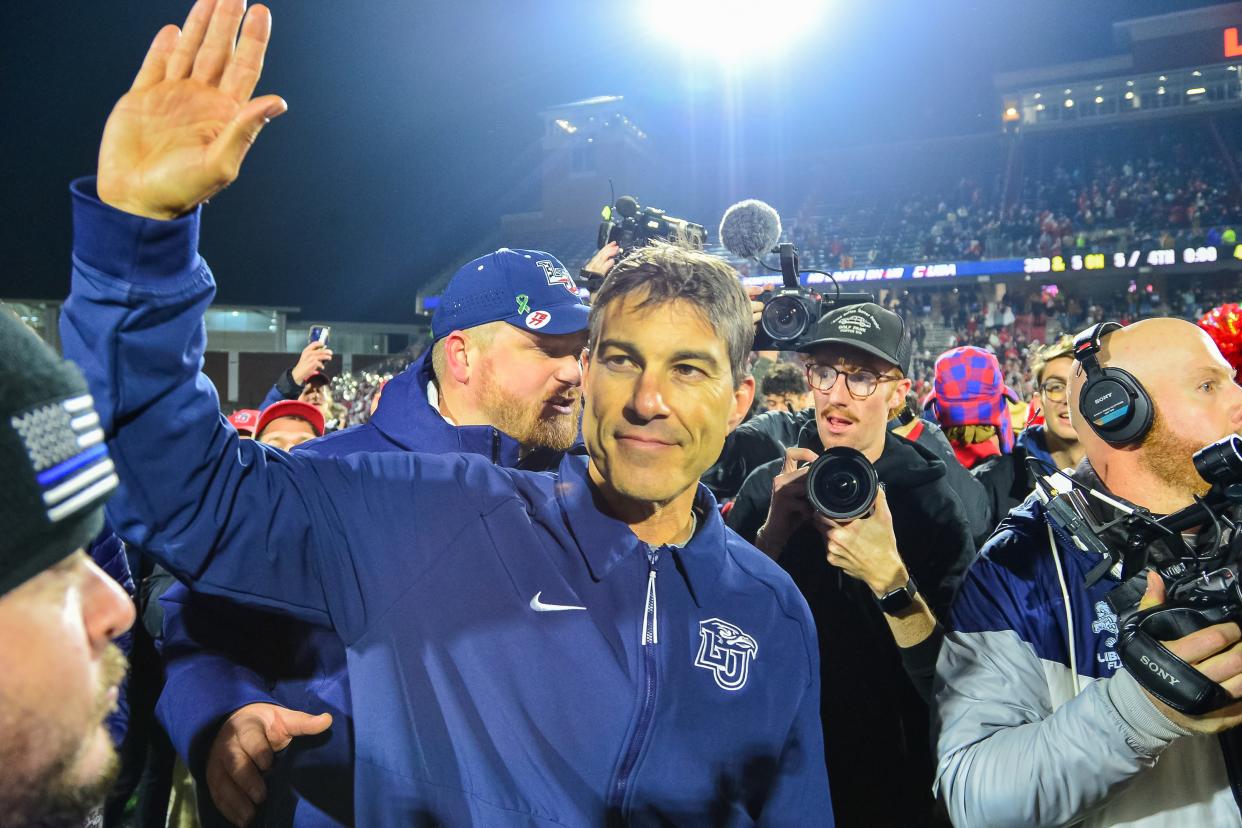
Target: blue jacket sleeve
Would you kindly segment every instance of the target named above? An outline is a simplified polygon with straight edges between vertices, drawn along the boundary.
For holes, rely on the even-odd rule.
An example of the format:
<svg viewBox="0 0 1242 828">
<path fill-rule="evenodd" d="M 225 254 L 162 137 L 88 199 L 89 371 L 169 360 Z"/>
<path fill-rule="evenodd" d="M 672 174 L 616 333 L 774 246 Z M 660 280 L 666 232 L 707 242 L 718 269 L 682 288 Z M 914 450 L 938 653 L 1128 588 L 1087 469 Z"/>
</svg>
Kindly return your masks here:
<svg viewBox="0 0 1242 828">
<path fill-rule="evenodd" d="M 239 437 L 219 412 L 216 390 L 200 371 L 205 341 L 203 315 L 215 292 L 211 273 L 197 252 L 199 212 L 171 221 L 153 221 L 117 211 L 97 200 L 91 180 L 82 180 L 73 188 L 75 228 L 72 287 L 60 321 L 65 355 L 79 364 L 86 377 L 122 483 L 107 509 L 118 535 L 142 548 L 196 590 L 336 629 L 347 646 L 420 573 L 432 555 L 452 542 L 457 524 L 445 525 L 443 515 L 468 508 L 479 500 L 479 487 L 498 486 L 497 474 L 457 456 L 441 458 L 409 454 L 324 458 L 288 454 Z M 464 487 L 476 488 L 468 500 Z"/>
<path fill-rule="evenodd" d="M 215 607 L 195 601 L 195 597 L 184 585 L 176 584 L 159 599 L 164 609 L 164 644 L 162 652 L 166 678 L 156 708 L 156 715 L 179 755 L 197 779 L 202 779 L 208 751 L 222 721 L 235 711 L 248 704 L 259 702 L 279 704 L 270 692 L 268 683 L 261 675 L 230 656 L 219 647 L 232 636 L 244 634 L 226 615 L 211 611 Z"/>
</svg>

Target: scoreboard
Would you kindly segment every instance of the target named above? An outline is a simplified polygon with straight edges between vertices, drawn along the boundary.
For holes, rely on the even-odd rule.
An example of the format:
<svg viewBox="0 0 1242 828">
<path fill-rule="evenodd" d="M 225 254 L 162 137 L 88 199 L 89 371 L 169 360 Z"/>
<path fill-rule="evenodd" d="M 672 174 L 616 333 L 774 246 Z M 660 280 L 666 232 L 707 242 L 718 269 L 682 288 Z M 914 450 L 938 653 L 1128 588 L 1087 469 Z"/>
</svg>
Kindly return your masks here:
<svg viewBox="0 0 1242 828">
<path fill-rule="evenodd" d="M 824 285 L 834 280 L 840 284 L 866 282 L 920 282 L 967 279 L 986 281 L 993 277 L 1013 277 L 1054 274 L 1099 273 L 1105 275 L 1131 273 L 1145 274 L 1160 271 L 1173 273 L 1221 270 L 1242 270 L 1242 244 L 1215 247 L 1208 246 L 1179 249 L 1138 249 L 1108 253 L 1087 253 L 1056 256 L 926 263 L 831 271 L 827 274 L 818 272 L 801 273 L 801 283 L 810 286 Z M 774 273 L 743 277 L 745 284 L 768 286 L 781 284 L 781 276 Z"/>
</svg>

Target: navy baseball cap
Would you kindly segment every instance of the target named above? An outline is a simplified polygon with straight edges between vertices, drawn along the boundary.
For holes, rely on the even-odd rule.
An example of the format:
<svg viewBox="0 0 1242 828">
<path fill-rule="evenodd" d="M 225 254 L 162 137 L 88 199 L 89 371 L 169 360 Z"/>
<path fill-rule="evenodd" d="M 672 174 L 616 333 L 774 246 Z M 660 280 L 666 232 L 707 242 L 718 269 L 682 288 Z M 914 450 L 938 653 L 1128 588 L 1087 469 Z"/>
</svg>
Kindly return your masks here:
<svg viewBox="0 0 1242 828">
<path fill-rule="evenodd" d="M 520 329 L 538 333 L 563 334 L 579 332 L 587 328 L 588 308 L 579 297 L 577 287 L 565 266 L 553 256 L 542 251 L 503 248 L 472 261 L 455 272 L 442 294 L 432 319 L 432 334 L 437 341 L 452 332 L 496 321 L 504 321 Z"/>
</svg>

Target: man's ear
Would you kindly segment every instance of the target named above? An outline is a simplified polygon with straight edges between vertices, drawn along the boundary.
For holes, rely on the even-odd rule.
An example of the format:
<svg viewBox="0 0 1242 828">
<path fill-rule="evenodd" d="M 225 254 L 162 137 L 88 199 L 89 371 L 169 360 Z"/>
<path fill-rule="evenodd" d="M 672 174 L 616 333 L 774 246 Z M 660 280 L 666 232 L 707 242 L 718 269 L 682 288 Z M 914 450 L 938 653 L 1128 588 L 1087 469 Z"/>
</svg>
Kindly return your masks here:
<svg viewBox="0 0 1242 828">
<path fill-rule="evenodd" d="M 730 412 L 727 427 L 727 433 L 731 433 L 744 419 L 751 407 L 755 394 L 755 382 L 753 377 L 747 376 L 733 392 L 733 406 Z"/>
<path fill-rule="evenodd" d="M 472 372 L 472 363 L 468 335 L 460 331 L 455 330 L 444 338 L 444 350 L 446 367 L 455 384 L 462 385 L 467 384 Z"/>
<path fill-rule="evenodd" d="M 590 362 L 590 348 L 585 346 L 579 356 L 579 365 L 582 381 L 582 388 L 585 390 L 588 377 Z"/>
</svg>

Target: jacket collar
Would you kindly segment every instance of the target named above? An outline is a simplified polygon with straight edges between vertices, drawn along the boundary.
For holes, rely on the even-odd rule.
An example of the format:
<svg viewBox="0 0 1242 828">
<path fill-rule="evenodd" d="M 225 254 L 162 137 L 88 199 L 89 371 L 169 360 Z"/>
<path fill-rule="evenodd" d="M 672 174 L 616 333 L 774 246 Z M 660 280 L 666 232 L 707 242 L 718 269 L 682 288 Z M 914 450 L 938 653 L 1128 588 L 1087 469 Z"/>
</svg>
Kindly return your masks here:
<svg viewBox="0 0 1242 828">
<path fill-rule="evenodd" d="M 625 557 L 633 555 L 645 556 L 649 547 L 638 539 L 627 524 L 606 514 L 601 508 L 588 474 L 588 458 L 577 454 L 567 454 L 561 461 L 556 495 L 561 511 L 594 580 L 603 580 Z M 698 529 L 685 547 L 660 547 L 671 552 L 677 569 L 686 580 L 696 605 L 702 607 L 717 585 L 724 565 L 726 540 L 725 526 L 714 499 L 706 487 L 699 483 L 694 506 L 698 522 Z"/>
<path fill-rule="evenodd" d="M 490 426 L 453 426 L 428 401 L 426 389 L 432 378 L 429 348 L 420 359 L 386 385 L 378 407 L 369 422 L 391 441 L 408 451 L 429 451 L 437 453 L 456 451 L 482 455 L 505 467 L 517 467 L 520 456 L 520 446 L 516 440 Z"/>
</svg>

